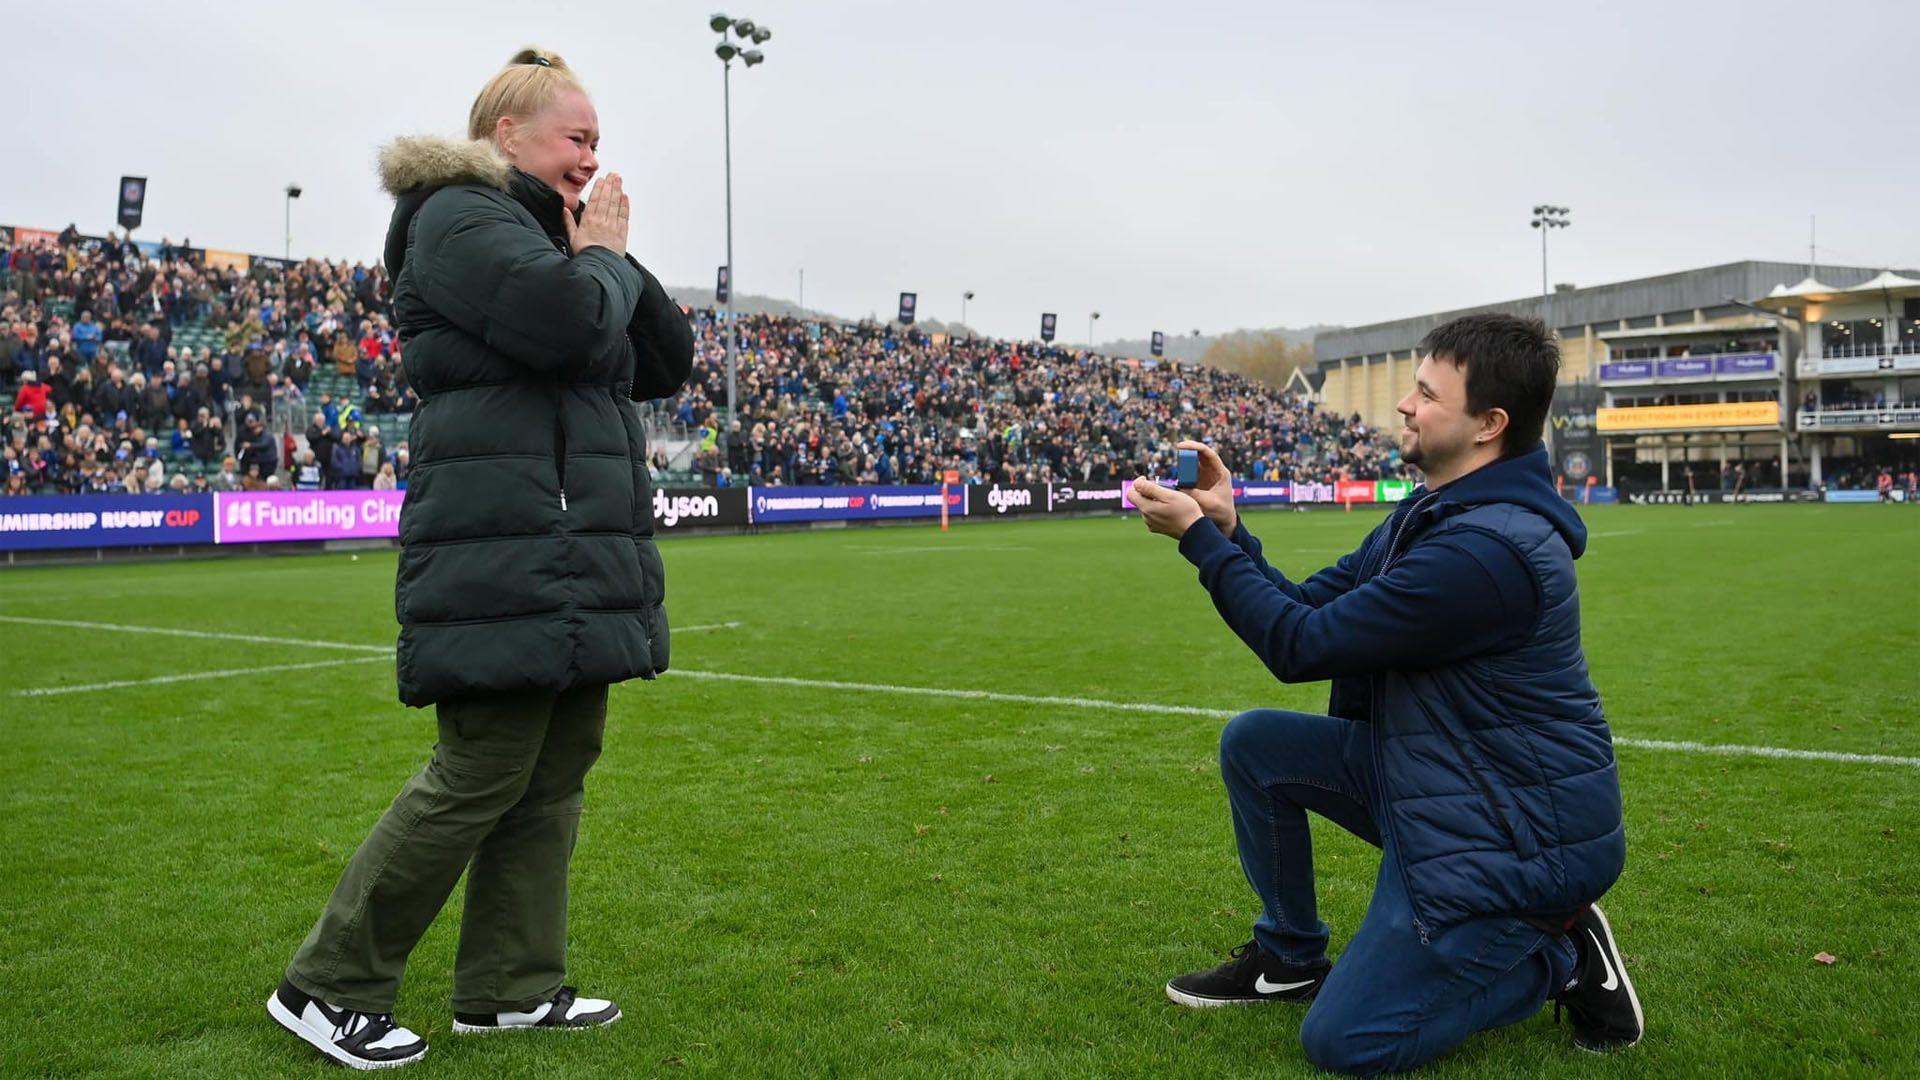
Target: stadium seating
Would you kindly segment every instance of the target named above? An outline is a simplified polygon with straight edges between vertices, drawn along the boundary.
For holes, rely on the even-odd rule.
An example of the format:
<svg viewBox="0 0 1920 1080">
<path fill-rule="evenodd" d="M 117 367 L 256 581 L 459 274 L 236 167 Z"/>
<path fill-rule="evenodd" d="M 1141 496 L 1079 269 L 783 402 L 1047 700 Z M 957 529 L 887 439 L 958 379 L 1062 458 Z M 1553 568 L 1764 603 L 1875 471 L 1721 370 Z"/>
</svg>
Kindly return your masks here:
<svg viewBox="0 0 1920 1080">
<path fill-rule="evenodd" d="M 1013 482 L 1084 481 L 1166 470 L 1177 437 L 1207 437 L 1241 468 L 1265 477 L 1384 479 L 1407 474 L 1391 441 L 1353 418 L 1326 412 L 1301 395 L 1204 366 L 1102 356 L 1030 342 L 933 338 L 911 327 L 753 316 L 737 320 L 740 402 L 727 401 L 721 322 L 711 310 L 692 310 L 697 349 L 692 377 L 681 393 L 642 408 L 656 478 L 664 482 L 793 484 L 930 482 L 952 469 L 971 479 Z M 333 357 L 340 338 L 375 352 L 375 376 L 402 390 L 405 372 L 392 356 L 384 274 L 377 268 L 315 260 L 286 269 L 259 263 L 249 271 L 203 267 L 189 254 L 157 266 L 129 248 L 81 237 L 58 254 L 72 270 L 65 277 L 41 274 L 39 303 L 17 312 L 55 346 L 75 315 L 76 297 L 104 308 L 106 361 L 134 368 L 141 322 L 172 319 L 167 356 L 187 374 L 202 355 L 221 358 L 231 384 L 223 404 L 225 444 L 207 462 L 171 451 L 171 430 L 136 431 L 137 420 L 93 417 L 95 429 L 132 445 L 142 433 L 159 439 L 166 478 L 217 473 L 243 425 L 233 413 L 247 356 L 265 352 L 270 370 L 286 376 L 301 331 L 309 330 L 314 364 L 302 395 L 273 390 L 268 434 L 305 448 L 304 432 L 323 395 L 360 409 L 361 428 L 377 427 L 388 463 L 410 442 L 410 412 L 367 412 L 360 379 L 337 371 Z M 85 420 L 85 396 L 55 432 L 55 449 L 36 453 L 23 426 L 11 435 L 19 457 L 32 460 L 30 489 L 44 491 L 141 490 L 147 483 L 136 445 L 131 460 L 89 453 L 69 437 Z M 85 366 L 68 356 L 61 366 L 69 381 Z M 0 264 L 18 270 L 20 252 L 0 251 Z M 293 461 L 281 460 L 281 483 L 291 485 Z M 244 343 L 230 332 L 238 324 L 249 328 Z"/>
</svg>

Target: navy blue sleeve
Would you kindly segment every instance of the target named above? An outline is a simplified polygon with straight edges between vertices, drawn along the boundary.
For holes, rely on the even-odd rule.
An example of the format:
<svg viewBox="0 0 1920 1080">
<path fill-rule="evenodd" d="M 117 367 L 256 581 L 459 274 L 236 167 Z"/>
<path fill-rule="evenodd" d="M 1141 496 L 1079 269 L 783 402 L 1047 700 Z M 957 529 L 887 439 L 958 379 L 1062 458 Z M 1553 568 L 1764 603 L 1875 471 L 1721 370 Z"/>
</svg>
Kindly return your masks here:
<svg viewBox="0 0 1920 1080">
<path fill-rule="evenodd" d="M 1297 598 L 1263 574 L 1245 552 L 1204 518 L 1190 528 L 1180 542 L 1181 553 L 1194 563 L 1222 618 L 1275 675 L 1284 682 L 1304 682 L 1398 670 L 1426 669 L 1517 643 L 1527 636 L 1538 616 L 1539 600 L 1531 571 L 1510 544 L 1486 534 L 1465 531 L 1415 545 L 1387 571 L 1316 606 Z"/>
<path fill-rule="evenodd" d="M 1264 561 L 1262 543 L 1248 531 L 1243 519 L 1237 521 L 1231 540 L 1249 558 L 1260 573 L 1293 600 L 1317 607 L 1350 590 L 1358 579 L 1361 561 L 1375 535 L 1370 532 L 1358 549 L 1344 556 L 1333 566 L 1322 569 L 1301 583 L 1295 583 Z"/>
</svg>

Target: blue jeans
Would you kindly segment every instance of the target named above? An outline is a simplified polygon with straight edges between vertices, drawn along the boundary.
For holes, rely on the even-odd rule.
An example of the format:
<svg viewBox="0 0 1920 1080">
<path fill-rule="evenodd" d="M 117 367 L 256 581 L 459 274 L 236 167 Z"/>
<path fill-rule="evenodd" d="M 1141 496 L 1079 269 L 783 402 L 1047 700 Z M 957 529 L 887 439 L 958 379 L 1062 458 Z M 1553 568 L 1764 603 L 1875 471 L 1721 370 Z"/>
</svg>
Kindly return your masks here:
<svg viewBox="0 0 1920 1080">
<path fill-rule="evenodd" d="M 1479 918 L 1440 930 L 1423 943 L 1415 929 L 1396 852 L 1385 846 L 1370 906 L 1301 1024 L 1300 1038 L 1308 1060 L 1328 1071 L 1362 1074 L 1411 1069 L 1451 1050 L 1477 1031 L 1514 1023 L 1532 1016 L 1572 975 L 1576 955 L 1564 937 L 1547 934 L 1518 918 Z M 1378 848 L 1383 842 L 1377 823 L 1381 809 L 1370 725 L 1326 716 L 1278 710 L 1253 710 L 1233 718 L 1221 735 L 1220 757 L 1242 868 L 1264 907 L 1253 934 L 1263 949 L 1290 964 L 1313 964 L 1325 955 L 1329 932 L 1317 913 L 1307 811 L 1319 814 Z"/>
</svg>

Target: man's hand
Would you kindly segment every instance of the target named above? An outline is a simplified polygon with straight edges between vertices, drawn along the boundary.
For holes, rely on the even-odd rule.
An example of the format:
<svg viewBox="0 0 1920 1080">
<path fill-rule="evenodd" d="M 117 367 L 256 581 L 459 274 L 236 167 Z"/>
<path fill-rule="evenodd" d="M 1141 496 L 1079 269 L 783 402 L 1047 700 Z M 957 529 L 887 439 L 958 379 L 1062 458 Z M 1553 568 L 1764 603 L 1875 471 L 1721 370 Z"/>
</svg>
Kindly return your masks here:
<svg viewBox="0 0 1920 1080">
<path fill-rule="evenodd" d="M 1133 481 L 1129 494 L 1150 531 L 1179 539 L 1198 521 L 1206 516 L 1194 498 L 1182 491 L 1166 488 L 1144 477 Z"/>
<path fill-rule="evenodd" d="M 1204 443 L 1190 440 L 1178 443 L 1178 449 L 1197 451 L 1199 468 L 1196 485 L 1184 490 L 1192 497 L 1209 519 L 1213 520 L 1223 534 L 1231 536 L 1238 524 L 1237 510 L 1233 500 L 1233 485 L 1231 476 L 1216 452 Z"/>
<path fill-rule="evenodd" d="M 588 247 L 603 246 L 620 256 L 625 255 L 629 230 L 630 200 L 623 190 L 621 177 L 616 173 L 609 173 L 595 185 L 592 199 L 587 201 L 577 224 L 572 213 L 563 212 L 562 219 L 568 234 L 569 249 L 576 255 Z"/>
</svg>

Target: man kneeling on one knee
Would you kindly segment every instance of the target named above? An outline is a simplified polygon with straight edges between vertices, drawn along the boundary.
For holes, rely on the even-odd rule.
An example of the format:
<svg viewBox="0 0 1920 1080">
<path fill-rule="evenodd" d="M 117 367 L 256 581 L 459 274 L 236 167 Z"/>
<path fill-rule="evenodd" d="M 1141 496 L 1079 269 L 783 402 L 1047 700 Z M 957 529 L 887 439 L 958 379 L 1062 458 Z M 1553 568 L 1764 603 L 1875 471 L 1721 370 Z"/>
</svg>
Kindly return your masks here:
<svg viewBox="0 0 1920 1080">
<path fill-rule="evenodd" d="M 1415 388 L 1399 403 L 1401 456 L 1426 478 L 1350 555 L 1299 583 L 1270 566 L 1234 511 L 1231 476 L 1217 455 L 1199 442 L 1199 482 L 1183 492 L 1139 479 L 1130 492 L 1151 531 L 1175 537 L 1224 620 L 1282 682 L 1333 680 L 1328 716 L 1262 708 L 1237 715 L 1221 734 L 1220 757 L 1242 869 L 1263 905 L 1251 939 L 1219 967 L 1172 979 L 1166 993 L 1187 1006 L 1311 1000 L 1299 1034 L 1306 1056 L 1320 1068 L 1357 1074 L 1409 1069 L 1449 1051 L 1475 1032 L 1528 1019 L 1550 1000 L 1570 1015 L 1573 1042 L 1590 1051 L 1632 1045 L 1643 1033 L 1641 1009 L 1598 899 L 1620 875 L 1625 855 L 1620 789 L 1610 735 L 1582 650 L 1574 561 L 1586 546 L 1583 522 L 1555 490 L 1541 437 L 1559 367 L 1558 347 L 1539 321 L 1477 314 L 1438 327 L 1422 341 Z M 1317 915 L 1307 811 L 1317 813 L 1383 851 L 1369 908 L 1334 966 L 1326 958 L 1329 930 Z"/>
</svg>

